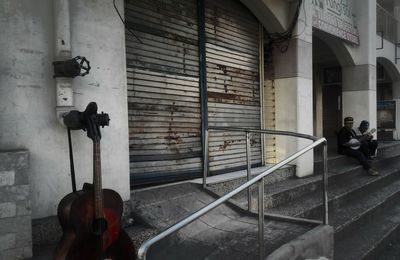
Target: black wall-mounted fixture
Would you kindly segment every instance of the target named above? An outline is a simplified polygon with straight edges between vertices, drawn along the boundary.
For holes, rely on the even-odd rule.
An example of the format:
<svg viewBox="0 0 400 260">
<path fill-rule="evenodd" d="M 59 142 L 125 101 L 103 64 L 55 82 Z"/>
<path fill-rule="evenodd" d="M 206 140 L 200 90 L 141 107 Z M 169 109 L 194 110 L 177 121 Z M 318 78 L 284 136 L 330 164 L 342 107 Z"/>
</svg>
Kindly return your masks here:
<svg viewBox="0 0 400 260">
<path fill-rule="evenodd" d="M 53 62 L 54 70 L 54 78 L 61 77 L 69 78 L 73 78 L 77 76 L 84 76 L 88 74 L 91 68 L 90 63 L 85 57 L 78 56 L 74 58 L 73 59 L 61 61 L 57 61 Z"/>
<path fill-rule="evenodd" d="M 102 127 L 110 125 L 109 124 L 110 119 L 108 114 L 103 112 L 100 114 L 97 113 L 97 104 L 94 102 L 90 102 L 87 106 L 85 110 L 81 112 L 76 110 L 72 110 L 67 114 L 63 116 L 64 123 L 69 129 L 74 130 L 80 130 L 80 129 L 84 130 L 87 128 L 87 124 L 88 118 L 91 115 L 95 115 L 95 119 L 98 125 Z"/>
</svg>

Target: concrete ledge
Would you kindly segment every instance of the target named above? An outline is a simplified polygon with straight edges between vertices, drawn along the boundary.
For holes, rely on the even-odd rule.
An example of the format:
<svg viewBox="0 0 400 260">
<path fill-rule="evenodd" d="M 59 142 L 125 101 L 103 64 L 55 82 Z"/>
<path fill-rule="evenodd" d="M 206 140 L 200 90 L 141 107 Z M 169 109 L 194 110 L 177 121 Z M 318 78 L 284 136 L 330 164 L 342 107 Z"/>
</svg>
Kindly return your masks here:
<svg viewBox="0 0 400 260">
<path fill-rule="evenodd" d="M 265 259 L 267 260 L 286 260 L 309 259 L 319 259 L 323 257 L 330 259 L 333 259 L 333 246 L 334 240 L 333 236 L 334 234 L 334 230 L 332 226 L 327 225 L 323 226 L 319 226 L 293 240 L 277 249 Z"/>
<path fill-rule="evenodd" d="M 24 259 L 32 256 L 32 236 L 31 215 L 30 186 L 29 175 L 27 169 L 29 165 L 29 152 L 22 150 L 10 150 L 8 151 L 0 151 L 0 259 Z"/>
</svg>

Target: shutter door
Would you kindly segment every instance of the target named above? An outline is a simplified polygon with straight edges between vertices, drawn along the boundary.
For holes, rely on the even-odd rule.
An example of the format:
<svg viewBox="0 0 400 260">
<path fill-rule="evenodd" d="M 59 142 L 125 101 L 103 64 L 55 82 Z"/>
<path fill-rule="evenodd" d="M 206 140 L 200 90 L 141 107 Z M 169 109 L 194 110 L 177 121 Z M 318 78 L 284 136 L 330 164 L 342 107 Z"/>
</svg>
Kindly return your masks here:
<svg viewBox="0 0 400 260">
<path fill-rule="evenodd" d="M 273 80 L 264 80 L 264 116 L 265 128 L 267 129 L 276 130 L 275 107 L 275 89 Z M 275 164 L 276 162 L 276 135 L 265 135 L 264 138 L 265 147 L 264 152 L 266 163 Z"/>
<path fill-rule="evenodd" d="M 230 0 L 222 0 L 218 1 L 206 0 L 206 43 L 208 102 L 209 120 L 209 126 L 243 127 L 260 129 L 260 97 L 259 74 L 259 23 L 247 8 L 238 1 Z M 209 136 L 210 172 L 216 174 L 246 167 L 246 139 L 244 133 L 220 132 L 212 131 Z M 252 164 L 261 164 L 261 140 L 259 134 L 251 136 Z"/>
<path fill-rule="evenodd" d="M 128 84 L 128 101 L 130 141 L 130 169 L 133 185 L 140 185 L 158 182 L 173 181 L 201 175 L 201 151 L 199 83 L 197 20 L 197 10 L 196 1 L 178 0 L 164 0 L 136 1 L 125 0 L 125 15 L 128 27 L 136 33 L 143 43 L 139 43 L 127 30 L 126 35 L 126 49 Z"/>
</svg>

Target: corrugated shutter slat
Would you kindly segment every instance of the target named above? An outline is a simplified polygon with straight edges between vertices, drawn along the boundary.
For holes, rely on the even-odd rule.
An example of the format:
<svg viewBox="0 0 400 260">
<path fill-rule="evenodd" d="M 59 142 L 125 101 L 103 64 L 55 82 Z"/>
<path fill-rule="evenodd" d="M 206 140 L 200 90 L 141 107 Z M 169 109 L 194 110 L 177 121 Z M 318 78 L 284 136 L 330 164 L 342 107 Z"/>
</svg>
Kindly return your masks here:
<svg viewBox="0 0 400 260">
<path fill-rule="evenodd" d="M 127 1 L 125 3 L 125 15 L 127 24 L 144 43 L 139 43 L 128 31 L 126 35 L 129 131 L 130 167 L 134 185 L 177 180 L 200 175 L 202 167 L 201 162 L 201 144 L 200 125 L 201 121 L 199 97 L 199 79 L 197 21 L 196 1 L 170 1 L 166 0 L 138 1 Z"/>
<path fill-rule="evenodd" d="M 206 46 L 209 125 L 216 126 L 254 128 L 259 129 L 260 125 L 259 53 L 258 43 L 259 24 L 255 17 L 238 1 L 227 0 L 217 1 L 206 0 Z M 246 163 L 246 139 L 244 133 L 215 132 L 211 131 L 209 140 L 210 168 L 210 173 L 219 173 L 245 167 Z M 260 135 L 251 135 L 252 164 L 261 164 L 261 142 Z"/>
</svg>

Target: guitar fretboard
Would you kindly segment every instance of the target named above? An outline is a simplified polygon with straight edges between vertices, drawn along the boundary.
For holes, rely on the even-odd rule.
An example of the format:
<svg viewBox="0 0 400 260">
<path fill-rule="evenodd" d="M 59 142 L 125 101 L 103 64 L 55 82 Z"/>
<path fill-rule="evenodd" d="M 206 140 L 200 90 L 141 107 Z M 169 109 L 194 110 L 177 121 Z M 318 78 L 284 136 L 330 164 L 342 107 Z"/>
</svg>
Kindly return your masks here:
<svg viewBox="0 0 400 260">
<path fill-rule="evenodd" d="M 93 163 L 94 161 L 93 170 L 93 174 L 94 196 L 94 202 L 95 214 L 95 218 L 100 219 L 98 218 L 103 218 L 103 197 L 102 188 L 101 167 L 100 146 L 100 141 L 94 141 L 93 144 L 93 157 L 94 155 Z"/>
</svg>

